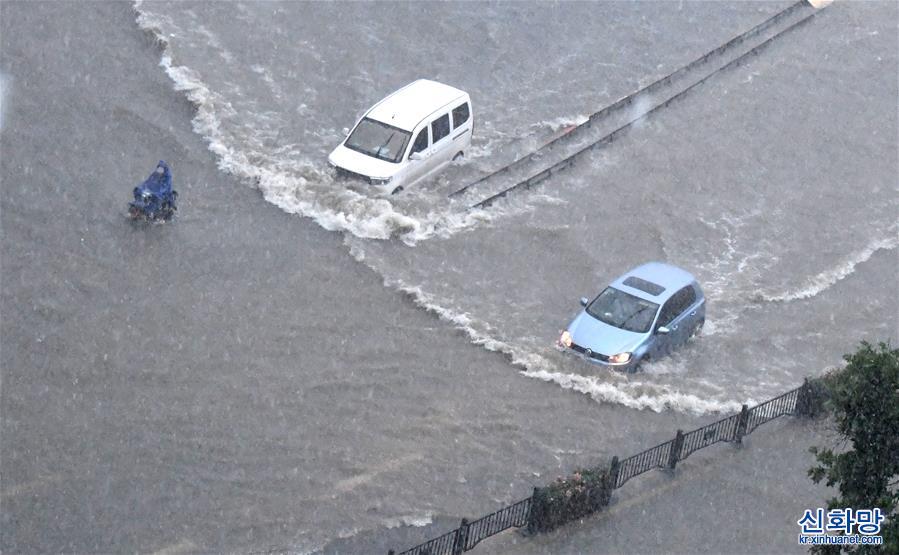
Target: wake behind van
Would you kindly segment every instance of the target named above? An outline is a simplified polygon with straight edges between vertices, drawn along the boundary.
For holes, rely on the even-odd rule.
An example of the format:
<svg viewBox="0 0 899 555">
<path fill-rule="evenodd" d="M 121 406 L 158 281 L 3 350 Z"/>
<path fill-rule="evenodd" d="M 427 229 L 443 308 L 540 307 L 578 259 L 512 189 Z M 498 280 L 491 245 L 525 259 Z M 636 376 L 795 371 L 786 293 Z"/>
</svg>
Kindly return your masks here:
<svg viewBox="0 0 899 555">
<path fill-rule="evenodd" d="M 339 176 L 364 181 L 378 193 L 396 193 L 443 168 L 446 164 L 463 156 L 470 145 L 473 126 L 473 116 L 469 95 L 463 91 L 435 81 L 420 79 L 391 94 L 367 111 L 348 134 L 346 138 L 328 157 L 329 164 L 335 167 Z"/>
</svg>

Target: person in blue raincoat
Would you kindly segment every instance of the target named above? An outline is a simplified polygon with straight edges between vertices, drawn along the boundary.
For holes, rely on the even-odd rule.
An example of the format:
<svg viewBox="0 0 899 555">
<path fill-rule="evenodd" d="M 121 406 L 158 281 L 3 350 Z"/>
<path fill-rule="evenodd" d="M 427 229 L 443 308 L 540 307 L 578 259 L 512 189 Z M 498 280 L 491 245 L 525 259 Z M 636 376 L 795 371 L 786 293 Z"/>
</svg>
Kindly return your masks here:
<svg viewBox="0 0 899 555">
<path fill-rule="evenodd" d="M 172 217 L 176 209 L 175 202 L 178 194 L 172 188 L 172 176 L 169 168 L 165 161 L 160 160 L 154 172 L 139 186 L 134 189 L 134 199 L 129 206 L 129 212 L 132 217 L 142 217 L 151 220 L 160 218 L 166 220 Z"/>
<path fill-rule="evenodd" d="M 142 185 L 158 196 L 166 196 L 172 191 L 172 178 L 170 170 L 165 161 L 160 160 L 154 172 L 146 179 Z"/>
</svg>

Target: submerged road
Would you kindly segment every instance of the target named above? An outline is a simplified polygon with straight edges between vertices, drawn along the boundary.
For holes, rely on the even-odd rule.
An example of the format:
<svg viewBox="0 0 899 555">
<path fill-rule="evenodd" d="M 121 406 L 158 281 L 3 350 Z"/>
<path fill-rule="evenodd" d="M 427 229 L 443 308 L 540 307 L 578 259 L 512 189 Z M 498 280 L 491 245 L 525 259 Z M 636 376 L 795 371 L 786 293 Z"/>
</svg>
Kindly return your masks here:
<svg viewBox="0 0 899 555">
<path fill-rule="evenodd" d="M 716 121 L 741 133 L 716 134 L 695 123 L 708 106 L 663 113 L 640 140 L 663 148 L 627 148 L 622 163 L 601 167 L 615 207 L 585 186 L 601 172 L 589 166 L 567 174 L 581 190 L 528 227 L 526 216 L 415 248 L 379 241 L 366 250 L 366 262 L 395 272 L 373 272 L 347 255 L 345 237 L 266 203 L 258 192 L 219 171 L 215 159 L 190 125 L 194 110 L 159 67 L 160 49 L 136 27 L 128 4 L 0 3 L 0 71 L 3 75 L 0 331 L 0 440 L 0 550 L 7 552 L 197 552 L 314 551 L 369 553 L 373 547 L 400 547 L 526 496 L 533 486 L 613 455 L 634 453 L 711 419 L 668 410 L 659 413 L 627 409 L 601 394 L 621 390 L 559 371 L 549 383 L 523 377 L 504 357 L 487 351 L 383 283 L 401 268 L 400 278 L 499 328 L 498 337 L 543 347 L 581 293 L 636 257 L 671 257 L 699 270 L 719 287 L 718 322 L 728 301 L 736 317 L 735 333 L 714 335 L 685 354 L 689 371 L 649 376 L 679 393 L 712 376 L 711 386 L 771 382 L 821 370 L 858 338 L 895 331 L 895 285 L 883 285 L 895 269 L 895 247 L 881 245 L 881 224 L 895 167 L 895 119 L 870 117 L 892 102 L 896 89 L 877 80 L 863 92 L 857 86 L 877 66 L 896 73 L 869 21 L 895 19 L 895 5 L 845 7 L 828 27 L 804 26 L 803 45 L 820 45 L 825 31 L 834 39 L 822 53 L 854 64 L 815 61 L 815 71 L 797 72 L 810 62 L 793 48 L 741 79 L 756 82 L 739 92 L 729 78 L 710 87 Z M 675 541 L 688 550 L 755 551 L 790 545 L 796 508 L 822 494 L 805 486 L 806 448 L 816 431 L 786 422 L 758 431 L 742 451 L 713 448 L 685 462 L 671 482 L 662 475 L 627 484 L 611 514 L 533 542 L 501 537 L 484 548 L 508 552 L 662 551 Z M 171 226 L 132 226 L 123 214 L 131 190 L 161 157 L 173 166 L 182 211 Z M 706 207 L 707 222 L 681 217 L 681 206 Z M 751 511 L 738 525 L 731 500 Z M 762 354 L 796 367 L 759 365 Z M 667 149 L 673 135 L 687 142 L 681 150 Z M 853 202 L 859 183 L 867 185 L 864 202 Z M 842 108 L 849 101 L 865 115 L 861 118 Z M 648 215 L 657 227 L 632 225 Z M 817 91 L 811 103 L 795 91 Z M 777 488 L 801 492 L 786 499 Z"/>
<path fill-rule="evenodd" d="M 634 448 L 676 421 L 685 428 L 703 420 L 679 414 L 634 413 L 519 376 L 504 358 L 471 345 L 465 337 L 384 285 L 382 279 L 346 254 L 341 237 L 264 202 L 259 193 L 220 172 L 206 145 L 191 129 L 192 108 L 159 67 L 159 48 L 134 25 L 135 13 L 124 3 L 0 3 L 0 69 L 4 76 L 2 148 L 2 289 L 0 293 L 2 390 L 2 510 L 0 514 L 0 550 L 7 553 L 252 551 L 278 547 L 309 551 L 353 530 L 378 530 L 404 522 L 483 510 L 519 495 L 542 475 L 607 455 L 609 446 Z M 135 227 L 124 216 L 131 189 L 163 158 L 173 167 L 180 212 L 171 225 Z M 640 438 L 625 431 L 643 428 Z"/>
</svg>

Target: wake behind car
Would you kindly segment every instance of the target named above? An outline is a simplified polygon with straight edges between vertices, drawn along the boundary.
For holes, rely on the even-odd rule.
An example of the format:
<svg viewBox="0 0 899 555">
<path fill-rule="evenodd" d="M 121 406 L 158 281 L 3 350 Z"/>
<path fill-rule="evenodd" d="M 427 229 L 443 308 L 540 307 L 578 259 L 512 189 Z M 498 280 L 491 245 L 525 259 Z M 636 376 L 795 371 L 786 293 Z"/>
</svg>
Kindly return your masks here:
<svg viewBox="0 0 899 555">
<path fill-rule="evenodd" d="M 377 193 L 396 193 L 443 168 L 446 164 L 463 156 L 470 145 L 473 125 L 470 96 L 462 90 L 434 81 L 422 79 L 413 82 L 383 99 L 366 112 L 343 141 L 328 157 L 329 164 L 335 167 L 339 176 L 365 183 Z"/>
<path fill-rule="evenodd" d="M 584 308 L 561 334 L 559 345 L 567 350 L 576 352 L 586 361 L 628 372 L 638 371 L 640 364 L 666 355 L 700 333 L 705 321 L 705 297 L 695 278 L 685 270 L 659 262 L 650 262 L 631 270 L 615 280 L 592 301 L 582 297 L 581 303 Z"/>
</svg>

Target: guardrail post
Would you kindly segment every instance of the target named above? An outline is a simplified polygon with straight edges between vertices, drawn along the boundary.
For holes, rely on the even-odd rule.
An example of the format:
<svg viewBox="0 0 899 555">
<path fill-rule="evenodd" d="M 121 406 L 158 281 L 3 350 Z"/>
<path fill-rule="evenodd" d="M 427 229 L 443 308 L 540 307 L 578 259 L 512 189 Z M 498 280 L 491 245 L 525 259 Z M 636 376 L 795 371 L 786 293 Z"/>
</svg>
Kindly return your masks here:
<svg viewBox="0 0 899 555">
<path fill-rule="evenodd" d="M 747 405 L 743 404 L 735 430 L 734 435 L 734 441 L 738 444 L 742 444 L 742 438 L 746 435 L 746 431 L 748 426 L 749 414 L 749 410 Z"/>
<path fill-rule="evenodd" d="M 612 483 L 611 473 L 611 469 L 607 469 L 603 474 L 601 481 L 601 494 L 600 503 L 603 508 L 609 505 L 611 498 L 612 491 L 614 487 Z"/>
<path fill-rule="evenodd" d="M 533 489 L 530 508 L 528 516 L 528 522 L 526 530 L 532 534 L 536 534 L 538 531 L 538 522 L 542 517 L 542 513 L 544 508 L 541 504 L 541 500 L 538 487 L 534 487 Z"/>
<path fill-rule="evenodd" d="M 468 534 L 468 520 L 462 517 L 461 523 L 456 534 L 453 546 L 453 555 L 461 555 L 464 551 L 464 547 Z"/>
<path fill-rule="evenodd" d="M 824 378 L 806 378 L 806 382 L 804 383 L 800 392 L 801 393 L 804 388 L 806 401 L 805 407 L 806 411 L 802 416 L 815 417 L 826 410 L 826 403 L 830 398 L 830 392 Z"/>
<path fill-rule="evenodd" d="M 669 457 L 667 468 L 671 470 L 675 470 L 676 464 L 680 459 L 680 456 L 684 442 L 684 435 L 682 430 L 678 429 L 675 437 L 670 448 Z"/>
<path fill-rule="evenodd" d="M 798 416 L 805 416 L 809 414 L 810 396 L 810 387 L 808 378 L 806 376 L 802 385 L 798 390 L 797 395 L 796 408 L 795 406 L 794 414 Z"/>
<path fill-rule="evenodd" d="M 611 496 L 611 491 L 617 488 L 617 481 L 620 469 L 619 460 L 617 456 L 613 456 L 610 466 L 609 472 L 611 489 L 610 487 L 610 494 Z"/>
<path fill-rule="evenodd" d="M 793 415 L 804 417 L 813 417 L 820 413 L 823 407 L 823 403 L 825 398 L 825 387 L 821 380 L 811 380 L 806 376 L 802 386 L 798 389 L 796 405 Z"/>
</svg>

